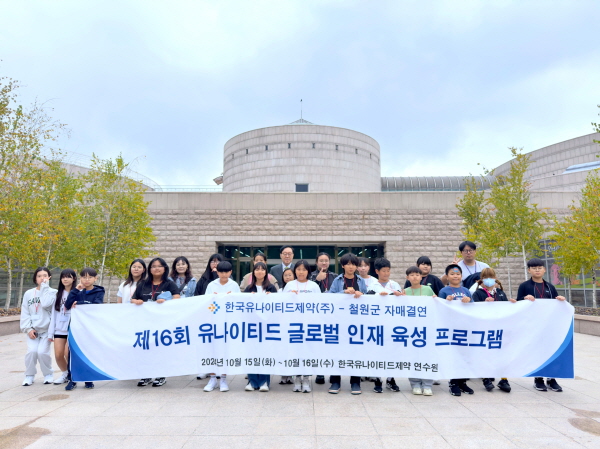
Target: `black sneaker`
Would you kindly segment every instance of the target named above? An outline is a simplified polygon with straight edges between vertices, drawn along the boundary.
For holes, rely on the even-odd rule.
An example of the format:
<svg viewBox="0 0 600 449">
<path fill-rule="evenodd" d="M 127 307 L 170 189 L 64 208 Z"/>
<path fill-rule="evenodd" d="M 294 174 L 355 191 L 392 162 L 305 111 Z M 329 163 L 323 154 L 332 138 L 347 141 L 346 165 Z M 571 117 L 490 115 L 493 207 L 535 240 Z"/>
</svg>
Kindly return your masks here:
<svg viewBox="0 0 600 449">
<path fill-rule="evenodd" d="M 400 389 L 397 385 L 394 378 L 392 378 L 386 382 L 386 388 L 389 389 L 394 392 L 399 392 L 400 390 Z"/>
<path fill-rule="evenodd" d="M 484 378 L 483 380 L 483 384 L 486 390 L 488 391 L 492 391 L 495 387 L 492 381 L 488 378 Z"/>
<path fill-rule="evenodd" d="M 554 378 L 549 378 L 551 379 L 547 379 L 546 383 L 549 388 L 553 391 L 558 392 L 562 392 L 563 390 Z"/>
<path fill-rule="evenodd" d="M 93 382 L 85 382 L 85 388 L 88 389 L 93 389 L 95 386 Z"/>
<path fill-rule="evenodd" d="M 70 391 L 76 388 L 77 387 L 77 383 L 72 381 L 73 380 L 69 380 L 69 381 L 66 387 L 65 385 L 65 390 Z"/>
<path fill-rule="evenodd" d="M 354 383 L 352 384 L 351 385 L 351 394 L 356 395 L 358 395 L 362 393 L 360 383 Z"/>
<path fill-rule="evenodd" d="M 474 390 L 469 387 L 466 382 L 459 383 L 458 385 L 461 391 L 468 394 L 474 394 Z"/>
<path fill-rule="evenodd" d="M 507 379 L 502 379 L 497 383 L 498 388 L 505 392 L 510 393 L 511 391 L 511 387 Z"/>
<path fill-rule="evenodd" d="M 336 394 L 339 393 L 341 388 L 340 383 L 334 382 L 335 383 L 331 383 L 331 385 L 328 391 L 328 392 L 332 394 Z"/>
<path fill-rule="evenodd" d="M 547 391 L 547 388 L 545 384 L 543 378 L 539 378 L 537 376 L 534 380 L 534 388 L 539 391 Z"/>
<path fill-rule="evenodd" d="M 159 387 L 165 384 L 166 382 L 166 378 L 162 377 L 164 378 L 155 378 L 152 384 L 153 387 Z"/>
<path fill-rule="evenodd" d="M 316 384 L 325 384 L 325 379 L 324 375 L 317 375 L 315 381 Z"/>
<path fill-rule="evenodd" d="M 374 391 L 376 393 L 382 393 L 383 389 L 382 387 L 382 383 L 381 381 L 377 381 L 375 382 Z"/>
<path fill-rule="evenodd" d="M 461 396 L 461 390 L 457 384 L 450 383 L 449 386 L 449 390 L 451 395 L 456 396 Z"/>
<path fill-rule="evenodd" d="M 144 378 L 140 380 L 137 385 L 138 387 L 142 387 L 147 385 L 151 383 L 152 381 L 152 379 L 150 378 Z"/>
</svg>

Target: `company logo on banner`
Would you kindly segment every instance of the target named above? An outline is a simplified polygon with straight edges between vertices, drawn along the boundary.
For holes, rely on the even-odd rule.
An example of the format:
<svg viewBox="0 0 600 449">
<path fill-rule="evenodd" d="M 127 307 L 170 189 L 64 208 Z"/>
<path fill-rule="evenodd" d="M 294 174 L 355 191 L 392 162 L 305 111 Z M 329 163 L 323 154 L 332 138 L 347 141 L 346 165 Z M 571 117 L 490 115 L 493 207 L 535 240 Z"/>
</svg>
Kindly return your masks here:
<svg viewBox="0 0 600 449">
<path fill-rule="evenodd" d="M 177 299 L 163 303 L 82 305 L 72 312 L 69 340 L 72 356 L 72 372 L 74 381 L 129 379 L 178 376 L 207 372 L 230 374 L 250 373 L 292 375 L 330 374 L 337 375 L 432 378 L 507 377 L 544 377 L 573 378 L 573 306 L 554 299 L 539 299 L 535 301 L 465 303 L 430 297 L 384 297 L 377 295 L 363 295 L 359 300 L 350 295 L 277 293 L 213 295 Z"/>
</svg>

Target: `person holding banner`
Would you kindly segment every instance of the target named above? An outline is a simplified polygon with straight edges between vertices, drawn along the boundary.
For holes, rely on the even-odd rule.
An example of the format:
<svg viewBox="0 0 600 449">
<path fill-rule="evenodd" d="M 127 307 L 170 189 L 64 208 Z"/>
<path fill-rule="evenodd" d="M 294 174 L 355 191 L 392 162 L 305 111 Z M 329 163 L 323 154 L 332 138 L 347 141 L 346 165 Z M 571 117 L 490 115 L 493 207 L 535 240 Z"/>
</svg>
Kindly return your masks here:
<svg viewBox="0 0 600 449">
<path fill-rule="evenodd" d="M 149 301 L 161 304 L 170 299 L 175 299 L 180 298 L 179 289 L 175 283 L 168 278 L 168 266 L 164 259 L 158 257 L 151 260 L 149 267 L 150 272 L 144 281 L 137 286 L 131 301 L 138 306 L 143 304 Z M 156 377 L 152 383 L 152 387 L 160 387 L 166 383 L 166 378 L 162 377 Z M 150 384 L 152 378 L 143 378 L 137 383 L 138 387 L 142 387 Z"/>
<path fill-rule="evenodd" d="M 370 269 L 370 265 L 369 260 L 363 257 L 358 258 L 359 262 L 357 269 L 360 278 L 364 280 L 366 287 L 367 291 L 371 290 L 372 285 L 376 283 L 377 279 L 369 274 Z"/>
<path fill-rule="evenodd" d="M 247 274 L 243 278 L 241 284 L 240 282 L 240 287 L 241 291 L 245 291 L 246 287 L 248 287 L 252 282 L 253 275 L 252 272 Z M 258 251 L 253 258 L 253 264 L 255 265 L 261 261 L 266 267 L 267 259 L 264 253 Z M 278 290 L 279 286 L 276 279 L 272 274 L 268 274 L 268 282 L 272 285 Z"/>
<path fill-rule="evenodd" d="M 193 277 L 190 264 L 187 258 L 183 256 L 179 256 L 173 261 L 169 279 L 175 282 L 175 283 L 179 289 L 179 293 L 181 297 L 190 297 L 194 296 L 196 284 L 197 282 L 195 277 Z"/>
<path fill-rule="evenodd" d="M 194 296 L 198 296 L 205 295 L 206 289 L 208 285 L 214 280 L 218 279 L 217 270 L 218 263 L 224 260 L 222 255 L 216 253 L 211 255 L 207 264 L 205 271 L 197 283 L 194 293 Z"/>
<path fill-rule="evenodd" d="M 431 273 L 432 269 L 432 264 L 430 258 L 426 256 L 421 256 L 416 260 L 416 265 L 419 269 L 421 273 L 421 279 L 420 284 L 424 286 L 428 286 L 433 292 L 437 296 L 440 290 L 445 286 L 439 278 Z M 404 286 L 405 289 L 412 286 L 411 285 L 410 281 L 407 279 Z"/>
<path fill-rule="evenodd" d="M 117 296 L 117 303 L 131 303 L 131 299 L 137 287 L 138 283 L 146 277 L 147 271 L 145 262 L 141 259 L 136 259 L 130 264 L 128 278 L 119 286 Z"/>
<path fill-rule="evenodd" d="M 307 260 L 302 259 L 297 262 L 294 267 L 294 272 L 296 280 L 287 283 L 283 293 L 290 292 L 298 294 L 311 293 L 321 293 L 320 287 L 314 282 L 308 279 L 310 272 L 310 265 Z M 296 375 L 295 377 L 293 391 L 296 392 L 311 393 L 309 375 Z"/>
<path fill-rule="evenodd" d="M 543 277 L 546 271 L 544 263 L 540 258 L 533 258 L 527 262 L 528 271 L 531 277 L 528 281 L 520 284 L 517 295 L 517 301 L 526 300 L 534 301 L 538 298 L 554 298 L 561 301 L 566 301 L 565 297 L 559 295 L 554 285 L 546 281 Z M 534 380 L 534 388 L 539 391 L 547 391 L 547 387 L 556 392 L 562 392 L 563 390 L 554 378 L 548 378 L 545 386 L 544 379 L 537 376 Z"/>
<path fill-rule="evenodd" d="M 294 272 L 292 268 L 287 268 L 283 271 L 282 278 L 282 282 L 280 292 L 284 291 L 287 284 L 295 280 Z M 292 384 L 292 376 L 281 376 L 279 384 L 281 385 Z"/>
</svg>

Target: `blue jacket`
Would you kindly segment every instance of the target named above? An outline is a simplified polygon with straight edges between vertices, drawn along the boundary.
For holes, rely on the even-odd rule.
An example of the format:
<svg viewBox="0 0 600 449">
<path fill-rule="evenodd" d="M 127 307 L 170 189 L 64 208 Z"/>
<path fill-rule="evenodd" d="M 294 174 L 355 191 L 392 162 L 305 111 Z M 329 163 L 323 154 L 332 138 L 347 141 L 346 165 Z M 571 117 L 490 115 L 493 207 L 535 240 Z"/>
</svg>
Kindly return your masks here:
<svg viewBox="0 0 600 449">
<path fill-rule="evenodd" d="M 186 284 L 182 286 L 181 286 L 177 284 L 177 280 L 175 280 L 170 277 L 168 279 L 176 283 L 176 284 L 180 289 L 180 295 L 183 297 L 190 297 L 195 296 L 195 292 L 197 283 L 196 278 L 194 277 Z M 185 289 L 185 292 L 182 291 Z"/>
<path fill-rule="evenodd" d="M 335 278 L 328 292 L 329 293 L 343 293 L 345 289 L 344 282 L 344 276 L 345 275 L 341 274 Z M 365 281 L 359 276 L 355 274 L 355 278 L 358 280 L 358 284 L 360 292 L 367 295 L 367 289 Z"/>
<path fill-rule="evenodd" d="M 77 302 L 78 305 L 85 304 L 102 304 L 104 299 L 105 291 L 102 286 L 94 285 L 91 291 L 72 289 L 65 303 L 65 308 L 69 311 L 72 307 L 73 303 Z"/>
</svg>

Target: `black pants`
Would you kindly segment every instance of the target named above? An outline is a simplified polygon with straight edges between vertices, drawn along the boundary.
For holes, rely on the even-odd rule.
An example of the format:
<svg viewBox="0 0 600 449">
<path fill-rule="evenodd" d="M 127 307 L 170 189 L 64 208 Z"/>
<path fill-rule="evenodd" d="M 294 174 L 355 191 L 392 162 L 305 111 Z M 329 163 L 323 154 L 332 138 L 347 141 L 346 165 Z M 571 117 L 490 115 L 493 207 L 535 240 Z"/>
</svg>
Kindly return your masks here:
<svg viewBox="0 0 600 449">
<path fill-rule="evenodd" d="M 330 383 L 341 383 L 341 376 L 332 376 L 334 375 L 330 376 Z M 350 381 L 351 384 L 357 383 L 360 384 L 361 382 L 361 377 L 359 376 L 351 376 Z"/>
<path fill-rule="evenodd" d="M 463 383 L 464 383 L 470 379 L 451 379 L 449 383 L 452 385 L 457 385 Z"/>
</svg>

